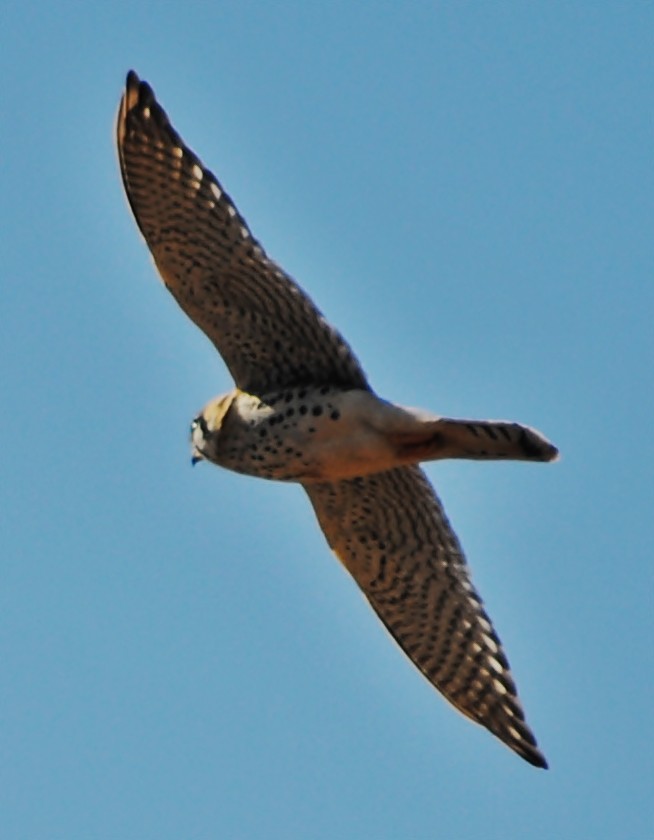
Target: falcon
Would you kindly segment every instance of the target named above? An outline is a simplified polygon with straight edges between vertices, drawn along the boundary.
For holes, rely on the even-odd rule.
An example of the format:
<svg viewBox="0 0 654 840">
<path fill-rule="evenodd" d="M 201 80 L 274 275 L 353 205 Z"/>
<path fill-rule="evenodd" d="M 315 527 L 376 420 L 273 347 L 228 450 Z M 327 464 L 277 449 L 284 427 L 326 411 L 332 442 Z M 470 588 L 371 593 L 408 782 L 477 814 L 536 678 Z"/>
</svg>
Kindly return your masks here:
<svg viewBox="0 0 654 840">
<path fill-rule="evenodd" d="M 533 766 L 548 767 L 524 716 L 505 652 L 471 580 L 462 548 L 420 463 L 442 459 L 553 461 L 558 449 L 534 429 L 513 422 L 448 418 L 390 403 L 376 395 L 352 350 L 300 287 L 270 259 L 215 176 L 183 142 L 147 83 L 130 71 L 117 117 L 117 146 L 123 183 L 132 212 L 164 283 L 182 309 L 213 342 L 234 379 L 235 389 L 211 401 L 191 423 L 192 456 L 249 476 L 302 484 L 328 542 L 399 646 L 434 687 L 465 716 L 482 725 Z"/>
</svg>

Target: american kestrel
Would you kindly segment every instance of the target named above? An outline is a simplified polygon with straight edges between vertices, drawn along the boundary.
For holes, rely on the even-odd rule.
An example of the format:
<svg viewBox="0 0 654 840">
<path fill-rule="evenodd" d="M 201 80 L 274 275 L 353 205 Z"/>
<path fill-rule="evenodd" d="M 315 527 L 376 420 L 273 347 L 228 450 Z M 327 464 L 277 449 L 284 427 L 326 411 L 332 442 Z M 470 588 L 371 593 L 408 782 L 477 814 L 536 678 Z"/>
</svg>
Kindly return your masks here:
<svg viewBox="0 0 654 840">
<path fill-rule="evenodd" d="M 117 144 L 124 187 L 135 218 L 165 284 L 187 315 L 205 332 L 221 354 L 237 386 L 228 394 L 212 400 L 190 425 L 193 461 L 204 459 L 246 475 L 300 483 L 306 491 L 328 543 L 360 587 L 386 628 L 420 671 L 459 711 L 489 730 L 532 765 L 548 766 L 525 719 L 502 645 L 472 583 L 461 546 L 419 462 L 449 458 L 553 461 L 558 450 L 535 430 L 510 422 L 449 419 L 388 403 L 374 394 L 352 350 L 298 285 L 267 256 L 217 179 L 181 140 L 148 84 L 129 72 L 117 119 Z"/>
</svg>

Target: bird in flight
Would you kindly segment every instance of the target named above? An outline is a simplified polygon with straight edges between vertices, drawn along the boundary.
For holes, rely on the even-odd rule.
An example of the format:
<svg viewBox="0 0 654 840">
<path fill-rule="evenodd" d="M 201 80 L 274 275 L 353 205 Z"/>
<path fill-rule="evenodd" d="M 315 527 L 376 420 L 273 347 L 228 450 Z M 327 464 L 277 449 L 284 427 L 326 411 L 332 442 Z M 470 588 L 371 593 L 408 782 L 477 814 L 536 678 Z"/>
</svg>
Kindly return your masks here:
<svg viewBox="0 0 654 840">
<path fill-rule="evenodd" d="M 215 345 L 235 381 L 235 389 L 209 402 L 191 424 L 192 456 L 247 475 L 302 484 L 328 542 L 399 646 L 429 681 L 463 714 L 479 723 L 532 765 L 548 766 L 525 719 L 503 647 L 473 585 L 462 548 L 420 463 L 446 458 L 553 461 L 558 450 L 537 431 L 514 422 L 444 418 L 424 411 L 401 407 L 377 397 L 350 347 L 304 292 L 266 253 L 215 176 L 182 141 L 148 84 L 129 72 L 117 119 L 117 145 L 123 183 L 131 209 L 165 285 L 181 307 Z"/>
</svg>

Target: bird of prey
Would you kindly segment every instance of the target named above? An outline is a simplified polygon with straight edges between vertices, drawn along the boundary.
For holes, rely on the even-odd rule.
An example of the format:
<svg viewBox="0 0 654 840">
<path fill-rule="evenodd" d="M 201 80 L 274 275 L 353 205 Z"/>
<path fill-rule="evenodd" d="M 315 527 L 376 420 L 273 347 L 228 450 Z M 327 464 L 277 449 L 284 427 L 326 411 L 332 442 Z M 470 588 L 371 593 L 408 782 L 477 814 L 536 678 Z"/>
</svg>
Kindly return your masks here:
<svg viewBox="0 0 654 840">
<path fill-rule="evenodd" d="M 247 475 L 302 484 L 328 542 L 392 636 L 425 677 L 463 714 L 482 725 L 533 766 L 548 766 L 525 719 L 503 647 L 472 583 L 460 544 L 419 462 L 448 458 L 553 461 L 558 450 L 537 431 L 513 422 L 450 419 L 388 403 L 375 394 L 351 349 L 299 286 L 269 258 L 214 175 L 181 140 L 148 84 L 130 71 L 117 117 L 117 143 L 122 179 L 131 209 L 164 283 L 184 311 L 214 343 L 235 381 L 234 390 L 211 401 L 191 424 L 192 456 Z"/>
</svg>

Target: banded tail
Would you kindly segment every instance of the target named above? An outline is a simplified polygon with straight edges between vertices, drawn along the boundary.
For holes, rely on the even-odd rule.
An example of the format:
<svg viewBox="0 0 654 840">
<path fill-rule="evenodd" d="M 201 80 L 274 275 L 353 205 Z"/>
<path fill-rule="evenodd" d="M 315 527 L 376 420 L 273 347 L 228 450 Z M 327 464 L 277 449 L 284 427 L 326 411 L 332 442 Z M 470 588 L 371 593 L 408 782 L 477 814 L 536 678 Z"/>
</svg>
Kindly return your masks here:
<svg viewBox="0 0 654 840">
<path fill-rule="evenodd" d="M 440 418 L 423 422 L 420 429 L 415 428 L 407 432 L 398 431 L 389 436 L 399 456 L 409 462 L 418 462 L 445 459 L 503 460 L 519 460 L 541 462 L 549 462 L 558 459 L 558 449 L 536 430 L 517 423 L 505 421 L 485 421 Z"/>
</svg>

